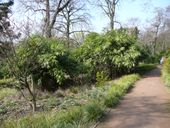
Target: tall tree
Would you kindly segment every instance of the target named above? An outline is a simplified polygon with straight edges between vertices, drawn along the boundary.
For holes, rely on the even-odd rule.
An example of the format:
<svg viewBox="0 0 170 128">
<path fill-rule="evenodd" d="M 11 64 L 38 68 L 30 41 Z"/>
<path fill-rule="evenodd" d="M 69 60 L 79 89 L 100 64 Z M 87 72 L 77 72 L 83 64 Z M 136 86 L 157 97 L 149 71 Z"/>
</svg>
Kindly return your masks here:
<svg viewBox="0 0 170 128">
<path fill-rule="evenodd" d="M 153 50 L 153 55 L 157 54 L 156 53 L 157 42 L 159 33 L 160 33 L 160 31 L 164 24 L 164 14 L 162 9 L 157 9 L 156 11 L 156 15 L 154 19 L 153 20 L 154 22 L 150 25 L 153 27 L 153 31 L 154 37 L 152 42 Z"/>
<path fill-rule="evenodd" d="M 143 42 L 144 42 L 144 45 L 147 46 L 150 50 L 153 56 L 161 51 L 163 51 L 170 47 L 169 42 L 170 25 L 170 11 L 168 11 L 169 6 L 166 8 L 157 8 L 155 12 L 155 16 L 151 21 L 151 22 L 150 26 L 146 28 L 146 30 L 141 37 Z"/>
<path fill-rule="evenodd" d="M 115 17 L 116 7 L 120 1 L 121 0 L 99 0 L 98 3 L 98 5 L 104 12 L 109 19 L 110 21 L 110 29 L 113 30 L 114 28 L 114 24 L 116 21 L 115 22 Z"/>
<path fill-rule="evenodd" d="M 55 5 L 57 6 L 52 10 L 51 11 L 50 0 L 45 0 L 45 5 L 46 9 L 45 13 L 46 11 L 45 20 L 45 36 L 47 37 L 51 37 L 52 35 L 52 30 L 55 24 L 57 16 L 58 16 L 60 12 L 62 12 L 63 9 L 67 7 L 71 0 L 56 0 L 54 4 Z M 54 13 L 51 13 L 52 12 Z"/>
<path fill-rule="evenodd" d="M 3 57 L 1 58 L 5 57 L 5 54 L 3 53 L 8 53 L 10 50 L 11 40 L 13 36 L 13 32 L 10 28 L 10 23 L 8 17 L 8 15 L 10 11 L 10 6 L 14 5 L 13 4 L 13 1 L 11 0 L 5 3 L 0 3 L 0 57 Z"/>
<path fill-rule="evenodd" d="M 58 25 L 60 25 L 55 28 L 62 33 L 66 37 L 67 41 L 68 48 L 70 47 L 71 39 L 70 41 L 70 36 L 75 33 L 78 32 L 87 31 L 87 29 L 82 30 L 84 25 L 87 26 L 89 25 L 89 14 L 85 12 L 85 2 L 80 0 L 72 0 L 68 5 L 66 8 L 64 8 L 60 16 L 61 19 L 58 21 Z"/>
<path fill-rule="evenodd" d="M 43 32 L 45 36 L 49 38 L 50 37 L 52 36 L 52 31 L 55 25 L 57 18 L 64 8 L 66 8 L 68 5 L 72 0 L 38 0 L 34 1 L 34 0 L 29 1 L 21 0 L 21 3 L 25 6 L 26 10 L 30 10 L 34 12 L 39 12 L 39 14 L 42 14 L 44 19 L 44 27 Z"/>
</svg>

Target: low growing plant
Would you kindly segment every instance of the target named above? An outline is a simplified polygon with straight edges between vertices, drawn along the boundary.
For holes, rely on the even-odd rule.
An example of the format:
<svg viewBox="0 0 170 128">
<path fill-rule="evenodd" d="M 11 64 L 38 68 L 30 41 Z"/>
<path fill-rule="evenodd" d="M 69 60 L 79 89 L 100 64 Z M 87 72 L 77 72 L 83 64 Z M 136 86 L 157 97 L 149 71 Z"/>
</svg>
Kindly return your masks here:
<svg viewBox="0 0 170 128">
<path fill-rule="evenodd" d="M 166 85 L 170 87 L 170 57 L 168 57 L 165 61 L 163 65 L 162 74 L 163 79 Z"/>
<path fill-rule="evenodd" d="M 6 88 L 2 88 L 4 89 L 0 89 L 0 100 L 1 100 L 6 97 L 11 95 L 16 94 L 17 90 L 16 89 Z"/>
<path fill-rule="evenodd" d="M 131 75 L 124 76 L 111 84 L 113 85 L 109 85 L 92 89 L 88 93 L 84 92 L 83 96 L 81 98 L 85 97 L 86 102 L 84 104 L 77 106 L 76 105 L 75 97 L 66 97 L 63 99 L 64 107 L 60 110 L 54 110 L 50 112 L 43 113 L 39 113 L 32 115 L 27 115 L 26 117 L 16 120 L 7 120 L 3 122 L 0 126 L 4 128 L 89 128 L 91 124 L 92 124 L 100 119 L 105 112 L 106 108 L 108 107 L 112 107 L 118 104 L 120 100 L 125 94 L 129 88 L 133 87 L 134 83 L 139 79 L 139 76 L 135 74 Z M 73 106 L 72 107 L 72 102 L 74 102 Z"/>
</svg>

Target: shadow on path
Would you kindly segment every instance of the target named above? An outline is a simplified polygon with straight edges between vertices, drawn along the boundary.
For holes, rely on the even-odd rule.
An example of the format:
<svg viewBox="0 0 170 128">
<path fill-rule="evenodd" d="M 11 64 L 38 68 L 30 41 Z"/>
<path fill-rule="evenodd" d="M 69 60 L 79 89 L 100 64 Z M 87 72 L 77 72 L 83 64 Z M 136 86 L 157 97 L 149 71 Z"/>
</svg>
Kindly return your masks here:
<svg viewBox="0 0 170 128">
<path fill-rule="evenodd" d="M 161 67 L 159 65 L 158 67 L 143 75 L 145 76 L 142 77 L 160 77 L 161 75 Z"/>
</svg>

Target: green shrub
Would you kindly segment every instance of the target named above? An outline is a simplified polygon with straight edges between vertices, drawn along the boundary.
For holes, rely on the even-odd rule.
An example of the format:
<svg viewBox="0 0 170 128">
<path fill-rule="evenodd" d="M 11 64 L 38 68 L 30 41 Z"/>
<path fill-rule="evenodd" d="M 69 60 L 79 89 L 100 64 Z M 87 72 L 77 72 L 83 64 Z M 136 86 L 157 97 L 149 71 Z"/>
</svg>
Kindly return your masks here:
<svg viewBox="0 0 170 128">
<path fill-rule="evenodd" d="M 104 84 L 108 79 L 108 75 L 107 77 L 103 71 L 99 72 L 97 72 L 96 75 L 96 86 L 99 87 L 104 86 Z"/>
<path fill-rule="evenodd" d="M 86 72 L 91 75 L 91 78 L 95 80 L 97 71 L 98 72 L 106 72 L 109 76 L 111 78 L 116 75 L 121 74 L 125 72 L 130 72 L 133 68 L 137 66 L 139 55 L 140 57 L 140 51 L 138 50 L 136 37 L 132 34 L 130 34 L 125 30 L 114 30 L 110 31 L 106 32 L 108 33 L 102 34 L 92 33 L 88 34 L 83 45 L 77 50 L 77 58 L 79 61 L 84 63 L 90 69 Z"/>
<path fill-rule="evenodd" d="M 164 81 L 166 85 L 170 87 L 170 57 L 168 57 L 164 62 L 162 72 L 162 76 Z"/>
<path fill-rule="evenodd" d="M 99 119 L 100 119 L 104 112 L 104 106 L 103 106 L 99 103 L 94 102 L 89 104 L 88 104 L 83 107 L 84 109 L 83 108 L 85 115 L 84 114 L 85 121 L 89 122 L 96 121 Z"/>
</svg>

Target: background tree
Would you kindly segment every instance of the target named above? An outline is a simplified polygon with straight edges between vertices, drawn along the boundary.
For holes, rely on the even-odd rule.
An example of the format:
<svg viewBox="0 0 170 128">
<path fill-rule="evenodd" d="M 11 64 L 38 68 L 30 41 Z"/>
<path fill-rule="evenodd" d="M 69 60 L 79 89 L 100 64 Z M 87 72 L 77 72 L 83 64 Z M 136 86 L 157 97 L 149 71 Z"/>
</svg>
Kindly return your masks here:
<svg viewBox="0 0 170 128">
<path fill-rule="evenodd" d="M 5 69 L 3 69 L 4 62 L 3 62 L 6 57 L 10 54 L 11 54 L 12 50 L 12 48 L 13 44 L 11 40 L 13 39 L 14 35 L 14 34 L 10 27 L 10 24 L 8 16 L 10 12 L 10 8 L 13 4 L 13 1 L 9 1 L 5 3 L 0 3 L 0 72 Z M 6 73 L 5 74 L 3 73 L 4 71 L 1 74 L 3 77 Z"/>
<path fill-rule="evenodd" d="M 27 11 L 31 11 L 38 13 L 38 14 L 43 16 L 44 21 L 43 28 L 43 32 L 45 36 L 49 38 L 50 37 L 52 36 L 52 30 L 53 30 L 57 19 L 59 15 L 59 13 L 61 13 L 64 8 L 68 6 L 68 4 L 73 0 L 52 0 L 54 1 L 46 0 L 30 1 L 25 1 L 21 0 L 21 3 L 25 6 L 25 10 Z"/>
<path fill-rule="evenodd" d="M 141 35 L 140 37 L 143 43 L 144 47 L 149 47 L 146 49 L 150 49 L 150 53 L 154 56 L 162 51 L 165 51 L 169 46 L 169 28 L 169 18 L 170 16 L 168 10 L 168 6 L 167 9 L 161 8 L 156 8 L 155 14 L 156 13 L 155 17 L 150 21 L 152 21 L 149 27 L 145 28 L 145 31 L 141 33 Z"/>
<path fill-rule="evenodd" d="M 57 21 L 58 25 L 57 23 L 56 29 L 60 32 L 65 36 L 67 40 L 67 45 L 69 49 L 71 41 L 70 39 L 71 35 L 77 32 L 80 32 L 87 31 L 87 30 L 89 23 L 89 14 L 85 12 L 85 8 L 86 6 L 84 1 L 76 0 L 72 0 L 68 5 L 68 6 L 63 9 L 61 14 L 60 15 L 60 20 Z"/>
<path fill-rule="evenodd" d="M 104 11 L 105 15 L 109 18 L 110 24 L 110 29 L 113 30 L 114 28 L 114 24 L 116 21 L 115 22 L 115 17 L 116 7 L 120 1 L 121 0 L 99 0 L 97 5 Z"/>
<path fill-rule="evenodd" d="M 150 25 L 153 27 L 153 31 L 152 31 L 154 35 L 154 37 L 152 43 L 153 49 L 152 47 L 153 51 L 153 55 L 157 54 L 156 53 L 157 42 L 159 33 L 160 33 L 160 31 L 164 24 L 164 14 L 162 9 L 157 9 L 156 12 L 157 13 L 153 21 L 155 21 Z"/>
</svg>

